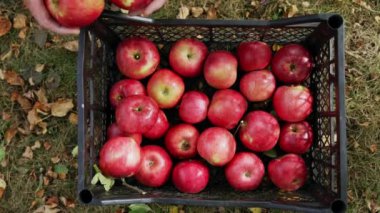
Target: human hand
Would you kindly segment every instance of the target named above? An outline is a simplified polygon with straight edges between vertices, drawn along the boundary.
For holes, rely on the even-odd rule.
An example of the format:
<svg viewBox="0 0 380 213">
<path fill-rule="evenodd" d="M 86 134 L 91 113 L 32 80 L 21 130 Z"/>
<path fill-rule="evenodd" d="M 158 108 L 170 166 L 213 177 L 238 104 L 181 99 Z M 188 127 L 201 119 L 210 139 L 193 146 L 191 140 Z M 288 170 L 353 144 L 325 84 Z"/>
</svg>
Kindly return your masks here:
<svg viewBox="0 0 380 213">
<path fill-rule="evenodd" d="M 154 12 L 161 8 L 166 2 L 166 0 L 153 0 L 146 8 L 140 11 L 136 11 L 132 13 L 130 13 L 130 15 L 147 16 L 151 15 Z"/>
<path fill-rule="evenodd" d="M 24 0 L 24 5 L 28 8 L 32 15 L 35 19 L 41 26 L 42 27 L 53 32 L 66 35 L 75 35 L 79 34 L 80 30 L 79 28 L 69 28 L 62 26 L 53 19 L 50 15 L 44 3 L 44 0 Z"/>
</svg>

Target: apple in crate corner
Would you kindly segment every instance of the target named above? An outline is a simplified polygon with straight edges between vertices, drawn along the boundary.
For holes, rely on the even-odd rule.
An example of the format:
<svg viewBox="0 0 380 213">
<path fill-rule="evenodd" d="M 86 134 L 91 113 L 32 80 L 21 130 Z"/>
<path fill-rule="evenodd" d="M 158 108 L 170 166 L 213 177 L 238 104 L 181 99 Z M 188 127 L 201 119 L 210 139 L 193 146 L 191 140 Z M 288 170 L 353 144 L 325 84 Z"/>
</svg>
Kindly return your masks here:
<svg viewBox="0 0 380 213">
<path fill-rule="evenodd" d="M 221 51 L 216 51 L 209 54 L 205 62 L 204 67 L 204 77 L 207 83 L 212 87 L 219 89 L 225 89 L 229 88 L 236 82 L 237 76 L 237 71 L 238 63 L 236 57 L 231 53 L 227 51 L 219 50 Z"/>
<path fill-rule="evenodd" d="M 276 89 L 273 98 L 273 106 L 275 111 L 279 118 L 285 121 L 292 122 L 296 122 L 305 120 L 312 112 L 313 102 L 313 98 L 311 93 L 308 88 L 301 85 L 296 86 L 282 86 Z"/>
<path fill-rule="evenodd" d="M 112 124 L 108 126 L 107 131 L 107 138 L 108 140 L 112 138 L 119 137 L 129 137 L 133 138 L 136 142 L 136 143 L 140 145 L 142 142 L 142 135 L 138 133 L 127 133 L 121 130 L 117 124 L 116 123 L 112 123 Z"/>
<path fill-rule="evenodd" d="M 274 56 L 272 62 L 272 71 L 278 80 L 282 82 L 292 84 L 296 83 L 300 83 L 307 79 L 310 74 L 312 70 L 313 64 L 311 55 L 308 50 L 301 45 L 297 44 L 288 44 L 281 48 Z"/>
<path fill-rule="evenodd" d="M 242 152 L 236 154 L 233 159 L 229 162 L 225 168 L 225 175 L 228 182 L 235 190 L 242 191 L 247 191 L 256 189 L 261 183 L 265 173 L 265 168 L 263 163 L 259 157 L 253 153 L 246 152 Z"/>
<path fill-rule="evenodd" d="M 141 95 L 134 95 L 126 98 L 120 103 L 115 112 L 116 122 L 122 131 L 129 133 L 140 133 L 142 134 L 150 130 L 156 122 L 159 114 L 159 109 L 157 105 L 153 99 L 147 96 Z"/>
<path fill-rule="evenodd" d="M 129 137 L 117 137 L 109 140 L 103 145 L 100 151 L 99 156 L 99 167 L 104 175 L 116 178 L 130 177 L 134 175 L 139 170 L 141 162 L 141 150 L 139 145 L 135 141 L 135 140 Z"/>
<path fill-rule="evenodd" d="M 310 125 L 307 121 L 300 121 L 302 122 L 292 123 L 288 123 L 284 124 L 281 128 L 279 142 L 280 148 L 287 153 L 302 154 L 306 153 L 310 148 L 312 146 L 313 140 L 313 131 Z"/>
<path fill-rule="evenodd" d="M 140 11 L 141 10 L 148 6 L 152 1 L 153 0 L 111 0 L 111 2 L 121 8 L 129 11 L 130 12 Z"/>
<path fill-rule="evenodd" d="M 308 174 L 307 169 L 305 162 L 301 156 L 294 154 L 287 154 L 279 158 L 271 160 L 268 165 L 268 172 L 270 180 L 279 188 L 285 191 L 294 191 L 298 189 L 304 185 L 307 179 Z"/>
<path fill-rule="evenodd" d="M 231 129 L 235 127 L 239 122 L 243 116 L 247 109 L 248 105 L 246 99 L 238 92 L 234 90 L 230 89 L 223 90 L 219 90 L 215 92 L 212 98 L 208 111 L 208 118 L 211 123 L 216 126 L 223 127 L 227 129 Z"/>
<path fill-rule="evenodd" d="M 169 108 L 173 108 L 180 100 L 185 90 L 185 86 L 184 82 L 181 77 L 172 71 L 168 69 L 162 69 L 155 72 L 149 80 L 147 85 L 147 89 L 148 95 L 154 99 L 160 108 L 165 109 Z"/>
<path fill-rule="evenodd" d="M 254 102 L 258 102 L 267 100 L 271 98 L 274 92 L 276 87 L 276 83 L 274 75 L 269 71 L 267 70 L 262 70 L 258 71 L 254 71 L 246 74 L 241 78 L 240 83 L 240 90 L 241 92 L 249 101 Z"/>
<path fill-rule="evenodd" d="M 177 164 L 174 168 L 172 174 L 172 181 L 175 187 L 180 191 L 186 193 L 192 193 L 190 194 L 198 193 L 205 189 L 209 181 L 209 170 L 207 166 L 201 162 L 197 160 L 186 160 L 188 161 L 183 161 Z"/>
<path fill-rule="evenodd" d="M 267 44 L 263 42 L 259 41 L 251 41 L 247 42 L 241 42 L 237 49 L 237 57 L 239 61 L 239 65 L 242 70 L 247 72 L 264 69 L 268 66 L 271 60 L 272 56 L 272 54 L 271 47 Z"/>
<path fill-rule="evenodd" d="M 227 129 L 219 127 L 210 127 L 202 132 L 198 139 L 197 146 L 197 150 L 200 156 L 213 166 L 224 166 L 234 157 L 236 149 L 236 142 L 234 137 Z"/>
<path fill-rule="evenodd" d="M 66 27 L 83 27 L 88 25 L 92 23 L 100 16 L 104 9 L 105 5 L 105 0 L 44 0 L 47 9 L 52 17 L 60 24 Z"/>
<path fill-rule="evenodd" d="M 141 165 L 139 170 L 136 174 L 135 177 L 138 182 L 146 186 L 153 187 L 159 187 L 163 185 L 169 179 L 171 170 L 173 164 L 171 158 L 165 150 L 159 146 L 153 145 L 148 145 L 141 148 L 142 156 Z"/>
<path fill-rule="evenodd" d="M 138 37 L 131 37 L 123 40 L 118 46 L 116 52 L 116 62 L 119 69 L 122 74 L 129 78 L 140 80 L 145 78 L 153 73 L 156 69 L 160 62 L 160 56 L 157 48 L 155 44 L 151 41 L 146 38 Z"/>
<path fill-rule="evenodd" d="M 165 114 L 164 111 L 160 110 L 159 109 L 158 117 L 156 122 L 151 129 L 143 134 L 144 137 L 150 139 L 158 139 L 164 136 L 169 127 L 169 123 Z"/>
<path fill-rule="evenodd" d="M 202 72 L 203 65 L 205 60 L 207 56 L 208 50 L 206 45 L 202 42 L 196 39 L 186 38 L 188 39 L 182 39 L 176 42 L 172 47 L 169 54 L 169 62 L 172 69 L 180 75 L 184 77 L 194 77 L 199 76 Z"/>
<path fill-rule="evenodd" d="M 275 117 L 268 113 L 264 111 L 259 110 L 257 111 L 253 111 L 249 113 L 244 117 L 243 122 L 240 128 L 239 133 L 239 137 L 243 145 L 249 149 L 256 152 L 263 152 L 268 151 L 275 147 L 279 138 L 280 132 L 280 127 L 278 122 Z"/>
<path fill-rule="evenodd" d="M 189 91 L 184 94 L 181 101 L 178 112 L 179 112 L 179 116 L 182 121 L 193 124 L 198 123 L 204 121 L 207 117 L 208 108 L 209 104 L 209 98 L 204 93 L 197 91 Z"/>
<path fill-rule="evenodd" d="M 113 107 L 117 107 L 120 102 L 125 98 L 132 95 L 146 95 L 146 91 L 144 85 L 139 81 L 132 79 L 125 79 L 117 82 L 111 87 L 109 98 L 110 98 L 110 102 Z"/>
<path fill-rule="evenodd" d="M 199 135 L 199 133 L 197 129 L 193 126 L 189 124 L 179 124 L 170 128 L 165 137 L 165 146 L 166 148 L 173 157 L 181 159 L 185 159 L 195 157 L 197 153 L 197 142 Z"/>
</svg>

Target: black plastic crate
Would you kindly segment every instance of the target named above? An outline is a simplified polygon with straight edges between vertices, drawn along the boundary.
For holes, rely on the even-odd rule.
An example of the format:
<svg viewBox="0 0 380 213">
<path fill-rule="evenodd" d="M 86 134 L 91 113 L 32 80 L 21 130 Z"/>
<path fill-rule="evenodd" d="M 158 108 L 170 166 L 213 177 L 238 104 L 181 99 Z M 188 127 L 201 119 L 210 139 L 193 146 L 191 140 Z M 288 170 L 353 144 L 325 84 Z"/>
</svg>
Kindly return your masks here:
<svg viewBox="0 0 380 213">
<path fill-rule="evenodd" d="M 178 204 L 204 206 L 224 206 L 278 208 L 306 212 L 338 212 L 345 211 L 347 200 L 347 168 L 344 81 L 344 27 L 342 17 L 336 14 L 322 14 L 272 21 L 234 20 L 155 20 L 133 17 L 106 11 L 102 16 L 101 20 L 86 29 L 81 29 L 77 71 L 78 103 L 79 118 L 78 133 L 79 157 L 78 196 L 83 203 L 98 205 L 144 203 Z M 304 156 L 309 168 L 309 180 L 305 186 L 294 192 L 282 192 L 266 181 L 257 190 L 248 192 L 236 192 L 218 177 L 223 176 L 222 170 L 211 170 L 211 179 L 207 188 L 199 194 L 192 195 L 180 193 L 169 183 L 157 189 L 139 186 L 148 192 L 146 196 L 129 190 L 118 183 L 107 193 L 101 186 L 94 186 L 90 183 L 94 173 L 93 164 L 97 162 L 98 151 L 106 139 L 106 128 L 113 118 L 113 113 L 108 101 L 108 92 L 112 84 L 121 78 L 114 60 L 116 46 L 120 40 L 132 36 L 144 36 L 161 45 L 161 51 L 168 51 L 172 43 L 181 38 L 192 37 L 204 41 L 210 50 L 225 49 L 233 51 L 241 41 L 258 40 L 273 44 L 300 43 L 304 45 L 312 52 L 315 64 L 311 77 L 305 84 L 312 89 L 315 101 L 314 111 L 309 118 L 314 130 L 315 140 L 311 151 Z M 169 114 L 169 120 L 176 120 L 175 114 Z M 167 56 L 163 55 L 163 67 Z M 187 88 L 193 86 L 188 81 Z"/>
</svg>

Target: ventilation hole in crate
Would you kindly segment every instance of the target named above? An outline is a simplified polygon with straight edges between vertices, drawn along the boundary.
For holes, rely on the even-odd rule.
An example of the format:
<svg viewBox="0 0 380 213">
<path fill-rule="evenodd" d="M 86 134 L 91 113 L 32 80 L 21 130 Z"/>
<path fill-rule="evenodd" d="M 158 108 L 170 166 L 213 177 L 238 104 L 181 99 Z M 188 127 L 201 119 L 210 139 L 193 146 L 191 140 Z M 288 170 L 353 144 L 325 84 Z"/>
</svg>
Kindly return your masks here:
<svg viewBox="0 0 380 213">
<path fill-rule="evenodd" d="M 330 84 L 330 110 L 331 112 L 335 112 L 336 110 L 336 89 L 335 84 L 336 83 L 332 82 Z"/>
<path fill-rule="evenodd" d="M 347 206 L 345 202 L 341 200 L 336 200 L 332 202 L 331 207 L 331 211 L 335 213 L 339 213 L 346 212 L 347 208 Z"/>
<path fill-rule="evenodd" d="M 329 18 L 327 22 L 330 28 L 331 27 L 333 29 L 337 29 L 341 27 L 342 26 L 344 21 L 342 17 L 339 15 L 334 15 L 330 17 Z"/>
<path fill-rule="evenodd" d="M 85 204 L 87 204 L 91 202 L 93 198 L 93 196 L 91 192 L 89 190 L 85 189 L 83 190 L 79 193 L 79 195 L 80 201 L 84 203 Z"/>
</svg>

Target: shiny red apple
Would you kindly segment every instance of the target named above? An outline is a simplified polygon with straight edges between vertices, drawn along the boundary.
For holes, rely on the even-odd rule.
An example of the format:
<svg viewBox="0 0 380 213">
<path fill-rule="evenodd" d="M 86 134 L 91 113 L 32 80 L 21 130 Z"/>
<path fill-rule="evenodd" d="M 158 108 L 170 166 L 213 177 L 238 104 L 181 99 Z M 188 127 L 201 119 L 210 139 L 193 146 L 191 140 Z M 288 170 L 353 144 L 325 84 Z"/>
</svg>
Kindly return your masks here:
<svg viewBox="0 0 380 213">
<path fill-rule="evenodd" d="M 264 69 L 268 66 L 270 62 L 272 57 L 272 53 L 271 48 L 269 45 L 264 42 L 258 41 L 250 41 L 246 42 L 241 42 L 237 49 L 237 57 L 239 61 L 239 65 L 242 70 L 247 72 L 257 70 Z"/>
<path fill-rule="evenodd" d="M 152 128 L 143 134 L 144 137 L 150 139 L 158 139 L 164 136 L 169 127 L 169 123 L 167 118 L 165 114 L 162 110 L 159 110 L 157 121 L 155 123 Z"/>
<path fill-rule="evenodd" d="M 192 193 L 190 194 L 198 193 L 205 189 L 209 181 L 209 170 L 207 166 L 201 162 L 197 160 L 186 160 L 188 161 L 183 161 L 177 164 L 174 168 L 172 174 L 172 181 L 174 185 L 180 192 L 187 193 Z"/>
<path fill-rule="evenodd" d="M 269 71 L 267 70 L 262 70 L 258 71 L 254 71 L 246 74 L 241 78 L 240 83 L 240 91 L 247 99 L 248 100 L 252 102 L 256 102 L 265 101 L 271 98 L 274 92 L 276 87 L 276 83 L 274 75 Z"/>
<path fill-rule="evenodd" d="M 229 88 L 236 82 L 237 76 L 237 69 L 238 63 L 236 57 L 231 53 L 227 51 L 216 51 L 209 54 L 205 62 L 204 67 L 204 77 L 207 83 L 212 87 L 219 89 L 225 89 Z"/>
<path fill-rule="evenodd" d="M 180 119 L 185 122 L 193 124 L 201 122 L 205 120 L 207 116 L 209 101 L 208 97 L 204 93 L 196 91 L 188 91 L 190 92 L 186 92 L 183 96 L 178 110 Z"/>
<path fill-rule="evenodd" d="M 120 102 L 126 97 L 127 97 L 131 95 L 146 95 L 146 93 L 144 85 L 139 81 L 132 79 L 125 79 L 115 83 L 111 88 L 109 96 L 111 105 L 116 108 Z"/>
<path fill-rule="evenodd" d="M 166 148 L 173 157 L 181 159 L 185 159 L 195 157 L 197 153 L 197 142 L 199 135 L 199 133 L 197 129 L 193 126 L 189 124 L 179 124 L 170 128 L 167 133 L 165 137 L 165 146 Z"/>
<path fill-rule="evenodd" d="M 121 130 L 117 124 L 116 123 L 112 123 L 112 124 L 108 126 L 107 131 L 107 138 L 108 140 L 112 138 L 119 137 L 129 137 L 133 138 L 136 142 L 136 143 L 140 145 L 142 142 L 142 135 L 138 133 L 127 133 Z"/>
<path fill-rule="evenodd" d="M 279 142 L 280 148 L 284 151 L 290 153 L 299 154 L 303 154 L 307 152 L 310 148 L 312 146 L 313 140 L 313 133 L 312 129 L 310 125 L 307 121 L 300 121 L 302 122 L 292 123 L 288 123 L 284 124 L 281 128 Z"/>
</svg>

